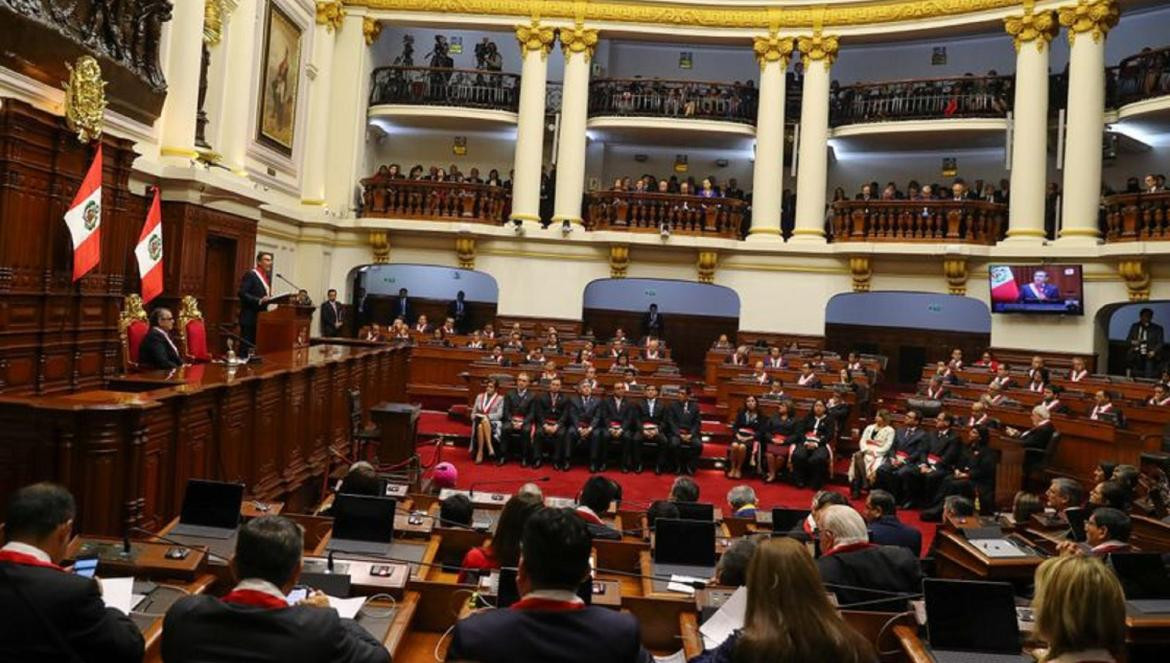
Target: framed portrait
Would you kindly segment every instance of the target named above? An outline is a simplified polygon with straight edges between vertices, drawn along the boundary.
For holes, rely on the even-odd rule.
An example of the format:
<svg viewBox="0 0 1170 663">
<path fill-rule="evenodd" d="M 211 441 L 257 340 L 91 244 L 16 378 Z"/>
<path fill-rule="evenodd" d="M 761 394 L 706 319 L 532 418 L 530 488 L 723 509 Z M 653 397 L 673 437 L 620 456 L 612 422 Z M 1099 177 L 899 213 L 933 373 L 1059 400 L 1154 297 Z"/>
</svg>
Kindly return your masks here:
<svg viewBox="0 0 1170 663">
<path fill-rule="evenodd" d="M 299 89 L 302 31 L 289 15 L 273 1 L 268 3 L 261 75 L 261 88 L 259 96 L 259 122 L 257 138 L 261 142 L 291 157 L 295 138 L 294 132 Z"/>
</svg>

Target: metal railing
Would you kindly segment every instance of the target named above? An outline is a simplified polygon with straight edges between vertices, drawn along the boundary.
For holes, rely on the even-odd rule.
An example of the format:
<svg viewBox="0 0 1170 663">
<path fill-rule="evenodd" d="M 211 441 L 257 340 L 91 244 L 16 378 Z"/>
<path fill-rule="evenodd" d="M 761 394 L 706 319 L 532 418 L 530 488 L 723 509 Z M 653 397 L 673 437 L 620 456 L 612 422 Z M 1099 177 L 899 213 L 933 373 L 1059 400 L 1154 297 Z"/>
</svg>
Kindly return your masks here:
<svg viewBox="0 0 1170 663">
<path fill-rule="evenodd" d="M 1105 241 L 1112 242 L 1170 239 L 1170 190 L 1156 193 L 1126 193 L 1110 196 L 1104 199 L 1105 213 Z"/>
<path fill-rule="evenodd" d="M 588 116 L 632 116 L 707 119 L 755 124 L 758 101 L 758 90 L 750 84 L 640 78 L 636 79 L 601 79 L 590 82 Z"/>
<path fill-rule="evenodd" d="M 376 175 L 362 180 L 362 217 L 473 221 L 496 224 L 503 224 L 510 210 L 511 192 L 507 187 L 483 184 L 421 180 Z"/>
<path fill-rule="evenodd" d="M 699 196 L 621 191 L 599 191 L 586 194 L 586 227 L 591 230 L 621 230 L 651 232 L 661 232 L 665 226 L 673 233 L 717 236 L 737 239 L 741 238 L 746 204 L 743 200 L 726 198 L 711 198 Z"/>
<path fill-rule="evenodd" d="M 395 104 L 452 106 L 502 110 L 514 112 L 518 110 L 520 80 L 518 75 L 483 70 L 448 68 L 388 66 L 375 69 L 371 75 L 370 105 Z"/>
<path fill-rule="evenodd" d="M 992 245 L 1002 239 L 1006 226 L 1008 205 L 978 201 L 897 200 L 893 201 L 839 201 L 832 204 L 831 228 L 834 242 L 883 241 L 912 242 L 938 242 Z"/>
<path fill-rule="evenodd" d="M 943 119 L 955 117 L 1004 117 L 1013 104 L 1013 76 L 965 76 L 961 77 L 891 81 L 873 83 L 864 83 L 841 87 L 830 93 L 830 123 L 835 126 L 859 123 L 919 119 Z"/>
<path fill-rule="evenodd" d="M 1170 46 L 1157 49 L 1148 49 L 1121 60 L 1117 68 L 1117 100 L 1119 106 L 1141 100 L 1170 94 Z"/>
</svg>

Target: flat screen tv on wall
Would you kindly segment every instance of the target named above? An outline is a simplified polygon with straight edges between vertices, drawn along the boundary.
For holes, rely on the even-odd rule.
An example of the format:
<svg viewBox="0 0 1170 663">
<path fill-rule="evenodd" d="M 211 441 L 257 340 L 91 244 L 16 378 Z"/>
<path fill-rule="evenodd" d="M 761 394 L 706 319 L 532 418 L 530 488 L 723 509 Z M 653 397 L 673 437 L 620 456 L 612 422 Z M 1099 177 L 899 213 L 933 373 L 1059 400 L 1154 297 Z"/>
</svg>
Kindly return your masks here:
<svg viewBox="0 0 1170 663">
<path fill-rule="evenodd" d="M 1035 265 L 990 265 L 989 273 L 991 309 L 993 313 L 1011 313 L 1084 315 L 1082 265 Z"/>
</svg>

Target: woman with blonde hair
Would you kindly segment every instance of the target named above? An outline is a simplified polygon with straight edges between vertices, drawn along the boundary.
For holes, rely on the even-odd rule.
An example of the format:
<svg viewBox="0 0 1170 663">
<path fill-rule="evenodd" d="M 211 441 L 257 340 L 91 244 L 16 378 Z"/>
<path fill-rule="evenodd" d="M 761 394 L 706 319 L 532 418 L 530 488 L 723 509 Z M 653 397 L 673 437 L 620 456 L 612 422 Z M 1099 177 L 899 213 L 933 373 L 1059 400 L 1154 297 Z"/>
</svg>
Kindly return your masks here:
<svg viewBox="0 0 1170 663">
<path fill-rule="evenodd" d="M 1083 556 L 1052 557 L 1040 565 L 1035 574 L 1035 594 L 1032 605 L 1034 611 L 1036 635 L 1049 645 L 1041 660 L 1045 663 L 1071 663 L 1075 661 L 1114 662 L 1122 656 L 1125 648 L 1125 604 L 1122 588 L 1114 573 L 1098 558 Z"/>
<path fill-rule="evenodd" d="M 877 660 L 877 655 L 868 641 L 844 621 L 829 600 L 815 564 L 803 545 L 792 538 L 778 538 L 760 544 L 751 559 L 747 573 L 747 603 L 743 628 L 734 633 L 718 647 L 692 659 L 691 663 L 868 663 Z"/>
</svg>

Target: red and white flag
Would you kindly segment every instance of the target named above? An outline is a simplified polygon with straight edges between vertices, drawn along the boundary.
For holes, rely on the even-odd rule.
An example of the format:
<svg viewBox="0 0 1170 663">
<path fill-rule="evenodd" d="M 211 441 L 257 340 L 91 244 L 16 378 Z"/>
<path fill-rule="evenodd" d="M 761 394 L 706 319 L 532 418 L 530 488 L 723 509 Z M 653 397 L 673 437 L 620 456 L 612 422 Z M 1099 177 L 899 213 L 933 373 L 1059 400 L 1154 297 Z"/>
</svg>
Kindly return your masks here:
<svg viewBox="0 0 1170 663">
<path fill-rule="evenodd" d="M 153 199 L 135 250 L 141 282 L 141 296 L 144 304 L 148 303 L 163 291 L 163 246 L 159 190 L 155 188 Z"/>
<path fill-rule="evenodd" d="M 1016 302 L 1019 297 L 1019 289 L 1012 271 L 1010 267 L 1005 265 L 992 266 L 990 273 L 990 291 L 992 302 Z"/>
<path fill-rule="evenodd" d="M 78 280 L 100 263 L 100 238 L 102 179 L 102 152 L 99 144 L 93 160 L 70 207 L 64 217 L 71 234 L 74 253 L 73 258 L 73 282 Z"/>
</svg>

